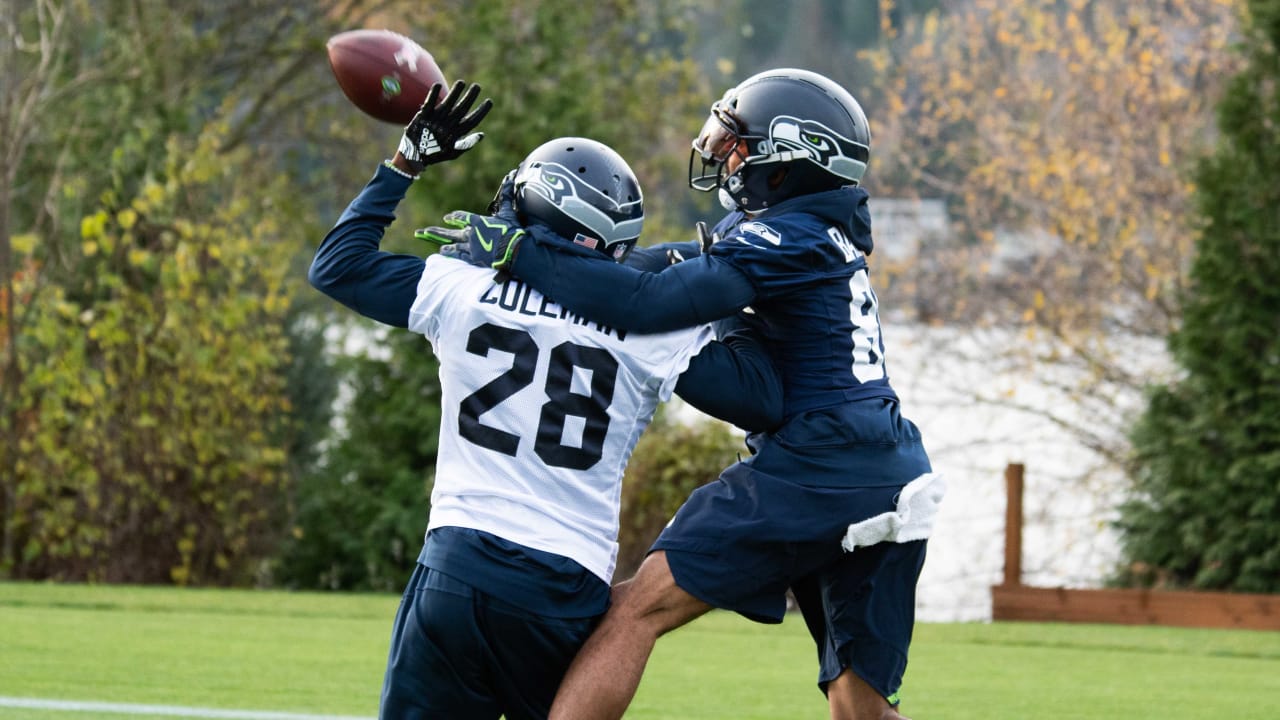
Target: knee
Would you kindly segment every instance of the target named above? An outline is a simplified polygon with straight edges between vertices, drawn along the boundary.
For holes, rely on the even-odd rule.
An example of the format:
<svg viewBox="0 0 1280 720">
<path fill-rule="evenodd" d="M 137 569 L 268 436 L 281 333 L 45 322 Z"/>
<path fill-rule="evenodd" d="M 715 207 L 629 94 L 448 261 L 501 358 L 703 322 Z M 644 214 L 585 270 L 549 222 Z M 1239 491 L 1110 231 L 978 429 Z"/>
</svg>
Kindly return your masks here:
<svg viewBox="0 0 1280 720">
<path fill-rule="evenodd" d="M 688 594 L 676 584 L 663 554 L 656 553 L 648 558 L 633 578 L 614 587 L 613 603 L 607 617 L 608 621 L 631 625 L 656 637 L 684 624 L 709 610 L 710 606 Z"/>
<path fill-rule="evenodd" d="M 608 619 L 615 622 L 625 622 L 632 624 L 649 622 L 663 610 L 665 593 L 653 581 L 637 577 L 616 585 L 613 589 L 610 609 L 607 615 Z"/>
</svg>

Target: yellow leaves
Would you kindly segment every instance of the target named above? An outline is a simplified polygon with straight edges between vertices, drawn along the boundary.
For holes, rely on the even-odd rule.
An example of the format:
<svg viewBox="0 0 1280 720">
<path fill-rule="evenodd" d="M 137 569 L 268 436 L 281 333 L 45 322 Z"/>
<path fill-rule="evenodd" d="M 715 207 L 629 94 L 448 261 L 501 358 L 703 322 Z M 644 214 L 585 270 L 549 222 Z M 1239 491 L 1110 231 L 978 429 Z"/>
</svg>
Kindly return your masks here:
<svg viewBox="0 0 1280 720">
<path fill-rule="evenodd" d="M 1085 35 L 1076 35 L 1072 41 L 1073 49 L 1077 57 L 1084 58 L 1091 55 L 1092 45 L 1091 39 Z"/>
<path fill-rule="evenodd" d="M 120 228 L 127 231 L 133 228 L 137 221 L 138 217 L 138 212 L 131 208 L 126 208 L 117 214 L 116 220 Z"/>
<path fill-rule="evenodd" d="M 924 38 L 929 39 L 935 38 L 938 34 L 939 30 L 939 22 L 938 13 L 934 12 L 930 12 L 926 16 L 922 27 L 922 31 Z"/>
<path fill-rule="evenodd" d="M 98 253 L 99 245 L 96 241 L 89 240 L 82 243 L 81 248 L 85 257 L 93 257 Z"/>
<path fill-rule="evenodd" d="M 872 74 L 878 76 L 884 75 L 889 65 L 889 54 L 882 51 L 864 51 L 857 52 L 858 61 L 866 63 Z"/>
<path fill-rule="evenodd" d="M 287 310 L 290 305 L 290 298 L 286 295 L 279 293 L 271 293 L 266 296 L 263 301 L 262 306 L 264 310 L 272 314 L 282 313 Z"/>
<path fill-rule="evenodd" d="M 58 298 L 51 303 L 57 315 L 63 319 L 71 319 L 77 315 L 77 308 L 73 303 L 69 302 L 63 298 Z"/>
<path fill-rule="evenodd" d="M 948 71 L 947 75 L 946 86 L 949 91 L 959 96 L 969 95 L 974 91 L 974 86 L 971 77 L 966 73 L 962 72 L 957 68 L 953 68 Z M 960 97 L 956 97 L 955 100 L 963 102 Z"/>
<path fill-rule="evenodd" d="M 82 386 L 72 389 L 73 394 L 72 399 L 78 404 L 83 407 L 87 407 L 91 406 L 96 402 L 93 393 L 89 390 Z"/>
<path fill-rule="evenodd" d="M 28 255 L 33 252 L 39 240 L 38 236 L 33 233 L 21 233 L 10 238 L 10 244 L 12 249 L 19 254 Z"/>
<path fill-rule="evenodd" d="M 164 186 L 154 180 L 148 180 L 139 192 L 138 196 L 133 199 L 129 208 L 121 212 L 121 216 L 118 221 L 123 229 L 130 229 L 137 214 L 147 214 L 163 208 L 168 198 L 168 194 Z M 129 218 L 124 214 L 130 212 L 134 213 L 134 218 Z"/>
<path fill-rule="evenodd" d="M 93 240 L 101 237 L 104 233 L 109 217 L 105 211 L 100 211 L 82 218 L 80 233 L 82 238 L 88 240 Z"/>
</svg>

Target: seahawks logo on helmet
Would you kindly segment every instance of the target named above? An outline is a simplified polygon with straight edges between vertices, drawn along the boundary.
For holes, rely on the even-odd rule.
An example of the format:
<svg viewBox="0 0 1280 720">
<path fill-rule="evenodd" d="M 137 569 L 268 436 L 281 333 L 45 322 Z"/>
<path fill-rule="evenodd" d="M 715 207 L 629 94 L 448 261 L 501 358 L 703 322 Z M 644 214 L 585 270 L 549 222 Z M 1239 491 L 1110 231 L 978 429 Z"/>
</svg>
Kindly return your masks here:
<svg viewBox="0 0 1280 720">
<path fill-rule="evenodd" d="M 642 200 L 621 203 L 579 179 L 575 174 L 557 162 L 531 162 L 519 170 L 514 183 L 526 193 L 536 193 L 569 217 L 600 234 L 600 239 L 606 247 L 616 242 L 633 240 L 639 236 L 644 216 L 635 217 Z"/>
<path fill-rule="evenodd" d="M 768 143 L 770 147 L 763 149 L 762 155 L 791 152 L 797 157 L 807 156 L 833 174 L 857 182 L 866 169 L 870 150 L 866 146 L 844 137 L 819 122 L 784 115 L 775 117 L 770 124 Z"/>
</svg>

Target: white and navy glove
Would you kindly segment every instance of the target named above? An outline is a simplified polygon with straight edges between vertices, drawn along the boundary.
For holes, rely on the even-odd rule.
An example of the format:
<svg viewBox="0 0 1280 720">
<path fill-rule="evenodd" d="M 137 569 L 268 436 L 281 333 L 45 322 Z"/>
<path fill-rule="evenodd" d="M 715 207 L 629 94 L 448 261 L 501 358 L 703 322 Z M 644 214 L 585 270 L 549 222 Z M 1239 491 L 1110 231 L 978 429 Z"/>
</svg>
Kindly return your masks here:
<svg viewBox="0 0 1280 720">
<path fill-rule="evenodd" d="M 473 83 L 463 92 L 465 82 L 458 80 L 444 98 L 436 104 L 443 87 L 438 83 L 433 85 L 419 111 L 406 127 L 398 149 L 414 173 L 419 173 L 428 165 L 449 161 L 475 146 L 484 137 L 482 132 L 471 132 L 489 112 L 493 104 L 490 99 L 485 99 L 475 110 L 471 109 L 480 91 L 480 87 Z"/>
<path fill-rule="evenodd" d="M 708 253 L 712 245 L 722 238 L 717 234 L 712 234 L 709 232 L 705 222 L 699 221 L 695 225 L 698 236 L 698 241 L 700 253 L 704 255 Z M 674 265 L 687 259 L 677 246 L 666 251 L 668 264 Z"/>
</svg>

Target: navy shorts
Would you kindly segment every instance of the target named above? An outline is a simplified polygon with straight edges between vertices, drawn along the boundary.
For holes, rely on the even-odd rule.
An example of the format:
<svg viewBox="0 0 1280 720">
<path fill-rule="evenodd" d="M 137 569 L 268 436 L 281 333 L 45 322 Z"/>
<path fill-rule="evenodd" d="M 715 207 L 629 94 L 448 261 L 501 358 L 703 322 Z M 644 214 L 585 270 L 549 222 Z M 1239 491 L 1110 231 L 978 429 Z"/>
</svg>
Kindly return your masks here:
<svg viewBox="0 0 1280 720">
<path fill-rule="evenodd" d="M 849 552 L 835 566 L 794 581 L 792 590 L 817 647 L 820 667 L 818 683 L 825 693 L 828 684 L 847 667 L 866 681 L 892 704 L 896 705 L 907 663 L 907 653 L 913 630 L 916 583 L 925 558 L 926 541 L 920 540 L 902 544 L 883 543 Z"/>
<path fill-rule="evenodd" d="M 409 581 L 396 616 L 381 701 L 379 717 L 392 720 L 455 718 L 462 720 L 536 720 L 546 718 L 560 682 L 574 656 L 600 618 L 558 618 L 539 615 L 501 601 L 453 577 L 419 564 Z"/>
<path fill-rule="evenodd" d="M 710 605 L 737 612 L 757 622 L 778 623 L 785 617 L 787 589 L 794 593 L 817 645 L 820 663 L 819 686 L 823 687 L 848 667 L 893 703 L 900 687 L 914 623 L 915 589 L 925 556 L 925 542 L 884 543 L 846 553 L 840 544 L 850 524 L 893 510 L 903 485 L 932 471 L 915 426 L 898 416 L 896 403 L 875 401 L 801 416 L 770 437 L 755 439 L 758 454 L 727 469 L 719 479 L 694 491 L 651 548 L 664 551 L 677 586 Z"/>
</svg>

